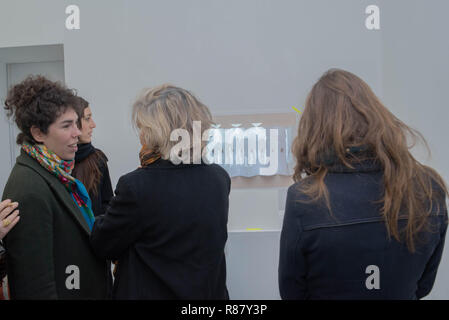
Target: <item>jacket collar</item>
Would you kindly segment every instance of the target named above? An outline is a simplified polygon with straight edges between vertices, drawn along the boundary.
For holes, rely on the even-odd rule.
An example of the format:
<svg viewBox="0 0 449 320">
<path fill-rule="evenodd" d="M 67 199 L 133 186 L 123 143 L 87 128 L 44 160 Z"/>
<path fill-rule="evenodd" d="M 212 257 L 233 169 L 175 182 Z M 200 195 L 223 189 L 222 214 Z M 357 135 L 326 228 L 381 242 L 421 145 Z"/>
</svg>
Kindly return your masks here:
<svg viewBox="0 0 449 320">
<path fill-rule="evenodd" d="M 367 159 L 358 162 L 354 162 L 350 164 L 354 167 L 352 168 L 346 167 L 345 165 L 341 163 L 337 163 L 330 167 L 328 169 L 329 172 L 338 173 L 344 173 L 367 172 L 375 172 L 383 170 L 381 165 L 378 161 L 371 159 Z"/>
<path fill-rule="evenodd" d="M 21 154 L 17 158 L 17 163 L 28 167 L 32 169 L 40 175 L 48 184 L 53 191 L 56 197 L 60 199 L 66 208 L 69 213 L 88 235 L 91 233 L 86 221 L 85 221 L 80 210 L 76 205 L 70 194 L 60 181 L 52 174 L 44 168 L 34 159 L 29 156 L 25 151 L 21 149 Z"/>
<path fill-rule="evenodd" d="M 152 168 L 176 168 L 189 167 L 203 165 L 208 165 L 202 161 L 201 164 L 192 164 L 194 163 L 186 164 L 182 163 L 182 162 L 176 165 L 177 164 L 173 164 L 169 159 L 165 160 L 161 158 L 159 158 L 159 159 L 147 166 L 145 167 Z"/>
<path fill-rule="evenodd" d="M 334 149 L 332 147 L 327 150 L 322 155 L 319 161 L 326 167 L 328 168 L 328 172 L 339 173 L 369 172 L 375 172 L 383 170 L 381 164 L 377 159 L 373 151 L 366 145 L 361 145 L 359 146 L 353 146 L 346 149 L 346 156 L 348 160 L 351 164 L 353 168 L 345 166 L 342 162 L 337 156 Z"/>
</svg>

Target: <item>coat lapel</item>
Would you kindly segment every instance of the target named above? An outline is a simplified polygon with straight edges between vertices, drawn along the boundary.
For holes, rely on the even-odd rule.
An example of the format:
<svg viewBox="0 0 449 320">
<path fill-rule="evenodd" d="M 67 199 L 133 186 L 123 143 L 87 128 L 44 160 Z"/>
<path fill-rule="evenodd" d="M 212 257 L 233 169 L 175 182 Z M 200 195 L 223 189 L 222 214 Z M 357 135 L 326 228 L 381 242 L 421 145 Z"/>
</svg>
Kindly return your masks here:
<svg viewBox="0 0 449 320">
<path fill-rule="evenodd" d="M 89 236 L 91 232 L 88 225 L 83 216 L 81 211 L 75 203 L 70 194 L 61 182 L 54 175 L 49 172 L 44 168 L 34 159 L 21 150 L 21 155 L 17 158 L 17 162 L 27 166 L 34 170 L 45 179 L 53 191 L 55 195 L 59 198 L 66 208 L 70 215 L 74 217 L 76 221 Z"/>
</svg>

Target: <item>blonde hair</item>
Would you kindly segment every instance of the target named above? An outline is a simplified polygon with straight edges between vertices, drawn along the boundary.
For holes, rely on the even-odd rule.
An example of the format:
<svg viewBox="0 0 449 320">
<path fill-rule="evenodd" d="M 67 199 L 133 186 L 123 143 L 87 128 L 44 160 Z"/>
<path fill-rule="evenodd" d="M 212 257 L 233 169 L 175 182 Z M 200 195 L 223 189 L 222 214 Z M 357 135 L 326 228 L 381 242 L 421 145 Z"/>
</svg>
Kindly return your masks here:
<svg viewBox="0 0 449 320">
<path fill-rule="evenodd" d="M 160 153 L 163 159 L 169 159 L 171 148 L 179 142 L 177 141 L 170 141 L 171 132 L 177 129 L 185 129 L 189 133 L 191 140 L 193 136 L 193 121 L 201 121 L 201 138 L 204 131 L 210 128 L 213 123 L 211 114 L 207 106 L 202 103 L 192 94 L 188 91 L 169 84 L 164 84 L 154 88 L 147 88 L 143 90 L 134 103 L 132 109 L 132 118 L 133 124 L 140 132 L 141 142 L 145 144 L 147 148 L 155 152 Z M 190 145 L 193 149 L 192 139 Z M 206 144 L 202 142 L 202 147 Z"/>
</svg>

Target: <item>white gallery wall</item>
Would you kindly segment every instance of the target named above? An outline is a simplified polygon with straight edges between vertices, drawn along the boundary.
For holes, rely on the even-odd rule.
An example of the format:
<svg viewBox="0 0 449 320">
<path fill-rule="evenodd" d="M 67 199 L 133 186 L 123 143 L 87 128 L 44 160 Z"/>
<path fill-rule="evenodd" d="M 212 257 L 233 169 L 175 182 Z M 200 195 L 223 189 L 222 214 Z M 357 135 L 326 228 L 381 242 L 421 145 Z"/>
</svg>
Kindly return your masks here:
<svg viewBox="0 0 449 320">
<path fill-rule="evenodd" d="M 423 159 L 434 166 L 448 181 L 449 152 L 444 148 L 445 126 L 448 113 L 443 95 L 449 88 L 449 43 L 445 39 L 444 12 L 448 12 L 449 4 L 446 0 L 421 1 L 417 0 L 378 1 L 352 0 L 282 0 L 215 0 L 164 1 L 86 0 L 39 0 L 0 0 L 0 48 L 52 44 L 64 44 L 65 84 L 74 88 L 90 102 L 97 125 L 93 143 L 108 155 L 112 181 L 114 186 L 120 176 L 138 167 L 138 137 L 131 127 L 130 112 L 133 100 L 142 88 L 169 82 L 192 91 L 209 107 L 214 115 L 292 112 L 292 105 L 301 109 L 308 91 L 323 72 L 332 67 L 347 69 L 363 78 L 397 116 L 423 133 L 431 145 L 433 159 Z M 228 282 L 231 299 L 279 299 L 277 284 L 278 231 L 265 233 L 230 233 L 227 251 L 228 261 Z M 272 205 L 266 202 L 279 197 L 279 188 L 268 188 L 264 191 L 239 189 L 231 191 L 231 200 L 246 194 L 255 217 L 278 213 L 266 212 Z M 449 262 L 447 248 L 431 298 L 449 299 Z M 373 3 L 380 7 L 381 30 L 367 30 L 365 26 L 365 8 Z M 65 25 L 65 7 L 75 3 L 80 9 L 80 30 L 66 30 Z M 247 207 L 231 204 L 233 217 L 248 215 Z M 0 167 L 0 188 L 2 192 L 10 168 Z M 9 141 L 2 138 L 6 131 L 3 113 L 0 146 L 7 151 Z M 0 155 L 1 165 L 9 155 L 4 153 Z M 0 78 L 0 97 L 4 90 Z M 268 194 L 263 197 L 256 196 L 261 192 Z"/>
<path fill-rule="evenodd" d="M 417 148 L 415 156 L 424 163 L 432 166 L 441 174 L 447 183 L 449 183 L 449 161 L 448 126 L 449 112 L 447 95 L 449 88 L 449 40 L 446 35 L 449 29 L 447 23 L 447 12 L 449 12 L 449 2 L 444 0 L 433 0 L 429 1 L 415 0 L 399 0 L 394 1 L 382 1 L 383 12 L 382 33 L 382 75 L 383 101 L 400 119 L 423 134 L 429 145 L 431 153 L 430 159 L 423 148 Z M 427 298 L 431 299 L 449 299 L 449 242 L 446 238 L 446 245 L 433 291 Z"/>
</svg>

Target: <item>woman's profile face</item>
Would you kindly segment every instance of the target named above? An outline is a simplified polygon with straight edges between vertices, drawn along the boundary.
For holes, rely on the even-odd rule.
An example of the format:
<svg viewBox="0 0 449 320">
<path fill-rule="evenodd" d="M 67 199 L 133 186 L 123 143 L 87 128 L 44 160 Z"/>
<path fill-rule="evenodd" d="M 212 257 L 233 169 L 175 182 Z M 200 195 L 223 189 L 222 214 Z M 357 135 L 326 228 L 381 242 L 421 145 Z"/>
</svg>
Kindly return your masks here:
<svg viewBox="0 0 449 320">
<path fill-rule="evenodd" d="M 96 126 L 96 125 L 92 117 L 92 113 L 90 107 L 88 107 L 84 109 L 84 114 L 82 119 L 81 120 L 81 134 L 79 138 L 79 143 L 90 143 L 92 138 L 92 134 L 93 130 Z"/>
<path fill-rule="evenodd" d="M 72 108 L 69 108 L 61 115 L 48 127 L 47 134 L 40 132 L 34 136 L 34 139 L 40 143 L 42 143 L 51 151 L 55 153 L 63 160 L 70 160 L 74 159 L 77 148 L 78 139 L 81 133 L 77 125 L 77 121 L 78 117 L 76 113 Z"/>
</svg>

